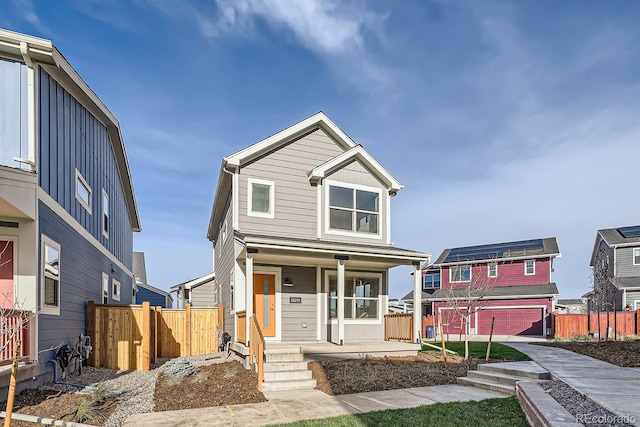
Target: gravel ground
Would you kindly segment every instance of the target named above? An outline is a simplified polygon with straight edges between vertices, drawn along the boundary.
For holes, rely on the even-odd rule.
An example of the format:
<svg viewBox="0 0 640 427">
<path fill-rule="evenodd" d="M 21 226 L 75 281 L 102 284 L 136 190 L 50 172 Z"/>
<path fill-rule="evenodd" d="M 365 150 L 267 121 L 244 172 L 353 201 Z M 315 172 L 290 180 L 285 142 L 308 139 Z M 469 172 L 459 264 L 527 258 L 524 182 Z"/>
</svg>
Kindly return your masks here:
<svg viewBox="0 0 640 427">
<path fill-rule="evenodd" d="M 546 391 L 580 422 L 582 416 L 582 424 L 595 427 L 606 426 L 621 426 L 619 427 L 633 426 L 631 424 L 627 424 L 618 419 L 616 415 L 593 402 L 588 400 L 581 394 L 572 387 L 561 381 L 550 381 L 541 383 L 541 387 Z"/>
<path fill-rule="evenodd" d="M 122 391 L 117 408 L 102 426 L 107 427 L 117 427 L 122 425 L 126 419 L 132 415 L 136 414 L 154 412 L 154 392 L 158 376 L 161 371 L 160 367 L 170 358 L 158 359 L 152 370 L 148 371 L 120 371 L 103 368 L 83 367 L 81 375 L 74 374 L 60 380 L 66 382 L 88 384 L 102 383 L 110 390 Z M 198 366 L 220 363 L 227 361 L 222 352 L 203 356 L 195 356 L 186 358 Z M 76 387 L 58 384 L 48 383 L 42 387 L 58 391 L 71 392 L 78 391 Z"/>
</svg>

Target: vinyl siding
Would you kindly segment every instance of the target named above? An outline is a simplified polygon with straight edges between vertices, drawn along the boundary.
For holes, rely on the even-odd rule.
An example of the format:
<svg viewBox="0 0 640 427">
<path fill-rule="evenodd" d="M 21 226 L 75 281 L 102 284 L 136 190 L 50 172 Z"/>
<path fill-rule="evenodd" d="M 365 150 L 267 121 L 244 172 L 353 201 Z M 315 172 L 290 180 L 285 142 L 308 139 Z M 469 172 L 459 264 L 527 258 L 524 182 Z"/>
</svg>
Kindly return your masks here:
<svg viewBox="0 0 640 427">
<path fill-rule="evenodd" d="M 240 172 L 238 193 L 239 227 L 242 232 L 306 238 L 315 238 L 317 234 L 317 189 L 310 185 L 307 174 L 310 170 L 344 152 L 324 131 L 319 129 L 243 167 Z M 272 219 L 247 216 L 248 178 L 257 178 L 273 181 L 275 186 L 274 208 L 276 216 Z"/>
<path fill-rule="evenodd" d="M 229 193 L 225 207 L 222 224 L 226 224 L 227 234 L 226 239 L 222 238 L 224 233 L 220 232 L 214 248 L 215 270 L 216 275 L 214 283 L 216 287 L 219 286 L 221 291 L 220 294 L 221 302 L 224 306 L 224 331 L 229 333 L 235 340 L 235 315 L 232 313 L 233 307 L 230 306 L 230 272 L 234 270 L 235 264 L 235 255 L 233 225 L 232 221 L 233 217 L 233 213 L 231 208 L 232 202 L 232 198 L 231 193 Z M 234 278 L 236 290 L 238 286 L 239 278 Z M 235 298 L 237 302 L 237 290 Z"/>
<path fill-rule="evenodd" d="M 617 274 L 620 277 L 640 277 L 640 265 L 633 265 L 633 247 L 625 247 L 623 248 L 617 248 L 616 252 Z M 640 247 L 639 244 L 636 248 Z"/>
<path fill-rule="evenodd" d="M 289 287 L 282 286 L 282 292 L 281 296 L 282 310 L 281 316 L 282 326 L 282 333 L 281 337 L 282 341 L 316 341 L 317 320 L 316 273 L 315 267 L 294 267 L 286 266 L 282 268 L 282 278 L 289 277 L 295 286 Z M 290 303 L 290 297 L 299 297 L 302 303 Z"/>
<path fill-rule="evenodd" d="M 39 185 L 83 227 L 120 261 L 131 270 L 132 266 L 133 234 L 123 188 L 108 132 L 105 126 L 43 69 L 39 68 Z M 91 188 L 91 214 L 76 198 L 76 168 Z M 107 193 L 109 200 L 109 238 L 104 236 L 102 230 L 102 189 Z"/>
<path fill-rule="evenodd" d="M 142 302 L 149 302 L 151 306 L 159 306 L 165 308 L 172 308 L 168 304 L 168 299 L 166 296 L 145 288 L 138 286 L 138 290 L 136 294 L 135 301 L 136 304 L 142 304 Z"/>
<path fill-rule="evenodd" d="M 39 237 L 43 234 L 50 238 L 60 245 L 60 315 L 39 314 L 39 336 L 38 349 L 44 349 L 57 346 L 62 342 L 73 345 L 77 342 L 79 334 L 86 334 L 86 303 L 90 300 L 102 303 L 102 274 L 107 272 L 110 280 L 109 303 L 132 304 L 132 279 L 115 265 L 101 252 L 58 216 L 40 200 L 39 205 Z M 121 283 L 121 294 L 120 301 L 111 300 L 111 285 L 113 277 Z M 43 370 L 51 370 L 51 365 L 46 363 L 52 356 L 52 352 L 39 353 L 39 360 Z M 41 243 L 38 247 L 40 267 L 41 263 Z M 39 289 L 41 289 L 41 272 L 38 276 Z"/>
<path fill-rule="evenodd" d="M 214 301 L 215 279 L 191 289 L 191 303 L 193 307 L 214 307 Z"/>
<path fill-rule="evenodd" d="M 502 286 L 533 285 L 545 284 L 550 283 L 550 259 L 535 259 L 535 274 L 531 275 L 525 275 L 525 261 L 517 261 L 506 264 L 502 263 L 498 265 L 498 277 L 488 279 L 488 269 L 487 264 L 476 265 L 472 267 L 472 283 L 479 286 L 487 285 L 492 287 Z M 441 288 L 446 289 L 452 287 L 465 287 L 470 282 L 462 283 L 452 283 L 450 280 L 450 266 L 442 267 L 441 282 Z"/>
</svg>

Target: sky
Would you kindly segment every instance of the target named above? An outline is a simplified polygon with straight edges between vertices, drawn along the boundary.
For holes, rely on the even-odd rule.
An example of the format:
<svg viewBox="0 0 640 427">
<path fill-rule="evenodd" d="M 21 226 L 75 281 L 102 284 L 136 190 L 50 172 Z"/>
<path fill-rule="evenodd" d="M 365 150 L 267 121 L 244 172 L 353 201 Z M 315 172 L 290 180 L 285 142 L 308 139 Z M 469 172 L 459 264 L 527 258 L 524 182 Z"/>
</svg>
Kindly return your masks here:
<svg viewBox="0 0 640 427">
<path fill-rule="evenodd" d="M 640 181 L 640 1 L 437 1 L 241 0 L 3 0 L 0 27 L 51 40 L 118 119 L 122 128 L 143 228 L 134 238 L 134 250 L 145 252 L 148 283 L 163 289 L 212 271 L 212 248 L 206 234 L 221 158 L 322 110 L 406 186 L 392 201 L 392 239 L 395 246 L 432 253 L 434 259 L 446 248 L 556 236 L 562 256 L 556 260 L 552 280 L 557 283 L 562 298 L 577 298 L 589 290 L 589 259 L 598 229 L 639 224 L 640 196 L 634 185 Z M 407 267 L 392 270 L 390 298 L 399 298 L 413 288 Z"/>
</svg>

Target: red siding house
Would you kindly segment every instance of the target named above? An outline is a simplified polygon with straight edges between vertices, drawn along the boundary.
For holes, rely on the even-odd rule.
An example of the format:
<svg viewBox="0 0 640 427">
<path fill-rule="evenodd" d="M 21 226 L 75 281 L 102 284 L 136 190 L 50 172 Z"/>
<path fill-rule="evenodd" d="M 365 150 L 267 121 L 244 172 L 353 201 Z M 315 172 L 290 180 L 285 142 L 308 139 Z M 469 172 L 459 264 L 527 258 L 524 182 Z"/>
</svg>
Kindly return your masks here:
<svg viewBox="0 0 640 427">
<path fill-rule="evenodd" d="M 551 325 L 549 316 L 553 311 L 553 300 L 558 294 L 557 286 L 551 280 L 554 258 L 560 257 L 556 237 L 530 240 L 446 249 L 434 263 L 434 267 L 441 269 L 441 288 L 426 299 L 433 304 L 433 313 L 442 315 L 445 334 L 460 334 L 464 329 L 464 316 L 460 315 L 469 300 L 470 312 L 467 328 L 468 334 L 489 335 L 493 316 L 495 318 L 494 335 L 511 335 L 544 336 Z"/>
</svg>

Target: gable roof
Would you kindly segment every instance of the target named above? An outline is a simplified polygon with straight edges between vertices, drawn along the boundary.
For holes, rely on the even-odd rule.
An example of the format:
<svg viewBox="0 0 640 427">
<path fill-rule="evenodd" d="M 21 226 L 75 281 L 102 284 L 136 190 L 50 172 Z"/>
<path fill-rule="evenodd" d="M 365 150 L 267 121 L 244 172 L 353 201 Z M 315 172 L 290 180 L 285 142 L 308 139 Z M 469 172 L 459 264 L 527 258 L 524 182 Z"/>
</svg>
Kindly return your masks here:
<svg viewBox="0 0 640 427">
<path fill-rule="evenodd" d="M 310 182 L 315 183 L 326 175 L 355 160 L 359 161 L 379 179 L 388 186 L 390 194 L 394 194 L 404 186 L 378 162 L 361 146 L 357 144 L 328 117 L 324 112 L 321 111 L 305 119 L 222 159 L 207 235 L 209 240 L 216 241 L 219 230 L 217 226 L 220 222 L 225 210 L 227 198 L 232 187 L 232 174 L 239 167 L 258 158 L 264 156 L 315 128 L 320 128 L 330 136 L 345 152 L 310 171 L 309 176 Z"/>
<path fill-rule="evenodd" d="M 147 283 L 138 283 L 138 286 L 145 289 L 163 296 L 166 298 L 167 296 L 173 303 L 173 297 L 170 292 L 157 288 Z"/>
<path fill-rule="evenodd" d="M 360 145 L 356 146 L 348 150 L 328 161 L 316 167 L 307 174 L 311 183 L 315 184 L 326 176 L 350 163 L 354 161 L 358 161 L 362 164 L 374 175 L 388 187 L 390 195 L 394 195 L 404 186 L 376 160 Z"/>
<path fill-rule="evenodd" d="M 190 289 L 195 288 L 216 279 L 215 278 L 215 271 L 206 275 L 193 279 L 183 282 L 173 286 L 171 286 L 170 291 L 173 292 L 177 292 L 182 286 L 185 289 Z"/>
<path fill-rule="evenodd" d="M 482 290 L 483 294 L 477 297 L 485 300 L 490 299 L 501 299 L 545 297 L 550 297 L 559 295 L 557 287 L 555 283 L 547 283 L 549 284 L 531 285 L 501 286 L 496 286 L 489 289 Z M 468 291 L 463 288 L 453 288 L 451 289 L 439 289 L 426 299 L 433 301 L 445 301 L 452 297 L 462 299 L 468 298 L 466 294 Z"/>
<path fill-rule="evenodd" d="M 597 230 L 596 237 L 590 261 L 590 266 L 594 265 L 596 256 L 600 242 L 604 240 L 607 245 L 612 248 L 635 246 L 640 246 L 640 236 L 636 237 L 625 237 L 625 230 L 640 228 L 640 226 L 631 226 L 627 227 L 621 227 Z"/>
<path fill-rule="evenodd" d="M 556 237 L 546 238 L 471 246 L 445 249 L 433 265 L 439 267 L 448 265 L 467 264 L 482 262 L 539 258 L 547 258 L 558 257 L 561 255 L 559 251 Z"/>
<path fill-rule="evenodd" d="M 4 56 L 26 63 L 32 69 L 34 62 L 39 64 L 60 83 L 86 108 L 99 120 L 104 124 L 108 131 L 121 181 L 125 190 L 124 195 L 127 204 L 130 221 L 134 231 L 141 231 L 141 225 L 130 169 L 118 120 L 52 43 L 48 40 L 6 30 L 0 29 L 0 53 Z"/>
</svg>

